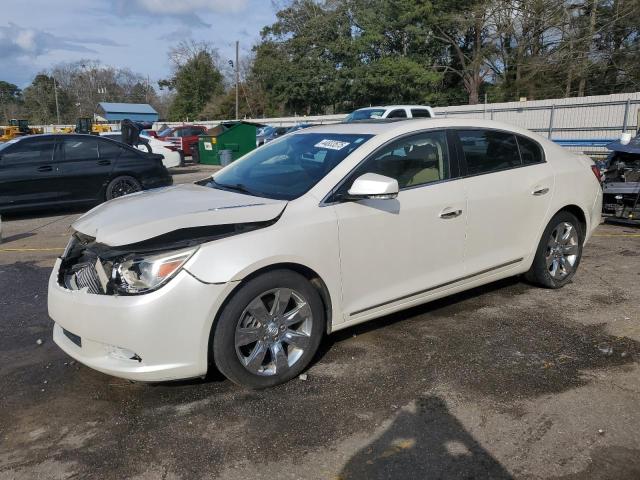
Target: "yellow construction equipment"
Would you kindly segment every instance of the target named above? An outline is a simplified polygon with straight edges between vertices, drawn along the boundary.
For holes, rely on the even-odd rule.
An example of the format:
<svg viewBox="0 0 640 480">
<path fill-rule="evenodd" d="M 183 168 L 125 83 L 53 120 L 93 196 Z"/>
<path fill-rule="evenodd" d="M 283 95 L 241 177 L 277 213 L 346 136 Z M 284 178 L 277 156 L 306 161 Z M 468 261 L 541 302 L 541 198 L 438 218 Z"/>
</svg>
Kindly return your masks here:
<svg viewBox="0 0 640 480">
<path fill-rule="evenodd" d="M 111 131 L 110 125 L 94 123 L 93 119 L 86 117 L 82 117 L 78 118 L 74 132 L 76 133 L 93 134 L 98 135 L 98 134 Z"/>
<path fill-rule="evenodd" d="M 8 126 L 0 126 L 0 142 L 5 142 L 17 137 L 21 136 L 37 134 L 43 134 L 43 128 L 38 128 L 30 127 L 27 120 L 19 119 L 11 119 Z"/>
</svg>

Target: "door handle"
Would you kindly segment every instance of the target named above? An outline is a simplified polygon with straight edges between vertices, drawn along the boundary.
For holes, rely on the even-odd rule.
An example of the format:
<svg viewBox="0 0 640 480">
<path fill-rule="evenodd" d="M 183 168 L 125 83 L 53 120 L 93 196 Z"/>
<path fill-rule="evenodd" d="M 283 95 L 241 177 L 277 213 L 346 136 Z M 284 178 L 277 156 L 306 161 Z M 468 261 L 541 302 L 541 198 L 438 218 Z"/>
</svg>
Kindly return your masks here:
<svg viewBox="0 0 640 480">
<path fill-rule="evenodd" d="M 104 166 L 112 164 L 110 160 L 100 160 L 99 162 L 98 160 L 98 165 Z"/>
<path fill-rule="evenodd" d="M 461 215 L 463 210 L 459 209 L 458 210 L 444 211 L 441 212 L 439 216 L 442 219 L 450 219 L 455 218 Z"/>
<path fill-rule="evenodd" d="M 37 168 L 37 171 L 40 172 L 51 172 L 53 169 L 53 167 L 49 165 L 44 165 L 46 166 L 41 166 Z"/>
<path fill-rule="evenodd" d="M 549 192 L 550 189 L 548 187 L 544 187 L 542 188 L 537 188 L 531 193 L 535 196 L 540 196 L 544 195 Z"/>
</svg>

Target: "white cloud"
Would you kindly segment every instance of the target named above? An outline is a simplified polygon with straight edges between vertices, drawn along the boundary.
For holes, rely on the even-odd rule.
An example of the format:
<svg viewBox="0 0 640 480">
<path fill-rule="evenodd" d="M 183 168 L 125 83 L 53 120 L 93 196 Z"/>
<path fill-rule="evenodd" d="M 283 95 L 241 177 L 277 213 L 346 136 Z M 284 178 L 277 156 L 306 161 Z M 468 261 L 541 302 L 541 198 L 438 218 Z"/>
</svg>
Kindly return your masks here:
<svg viewBox="0 0 640 480">
<path fill-rule="evenodd" d="M 179 22 L 192 28 L 207 28 L 212 26 L 202 19 L 202 15 L 213 13 L 220 15 L 241 13 L 248 9 L 249 0 L 116 0 L 114 13 L 120 16 L 132 16 L 155 17 Z"/>
<path fill-rule="evenodd" d="M 4 26 L 0 25 L 0 59 L 24 57 L 36 57 L 52 51 L 69 51 L 74 52 L 97 53 L 86 45 L 120 46 L 118 44 L 108 39 L 103 39 L 94 37 L 90 38 L 78 38 L 67 36 L 62 36 L 54 35 L 45 31 L 23 27 L 11 22 Z"/>
<path fill-rule="evenodd" d="M 168 14 L 192 14 L 199 11 L 209 11 L 217 13 L 235 13 L 244 11 L 248 5 L 247 0 L 147 0 L 133 0 L 126 3 L 135 3 L 140 7 L 150 13 L 157 13 L 162 12 Z"/>
</svg>

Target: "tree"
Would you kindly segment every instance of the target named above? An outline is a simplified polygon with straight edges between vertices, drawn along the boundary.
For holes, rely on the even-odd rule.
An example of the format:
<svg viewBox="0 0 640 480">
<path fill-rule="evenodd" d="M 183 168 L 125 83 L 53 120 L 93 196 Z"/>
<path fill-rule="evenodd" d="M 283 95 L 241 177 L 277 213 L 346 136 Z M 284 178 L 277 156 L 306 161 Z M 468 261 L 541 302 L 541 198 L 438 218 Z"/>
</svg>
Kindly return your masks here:
<svg viewBox="0 0 640 480">
<path fill-rule="evenodd" d="M 196 117 L 213 96 L 219 95 L 224 92 L 223 76 L 220 71 L 218 52 L 209 44 L 204 42 L 184 41 L 169 51 L 169 58 L 173 66 L 173 77 L 159 82 L 160 87 L 175 90 L 175 96 L 169 111 L 169 119 L 174 120 L 183 120 Z"/>
<path fill-rule="evenodd" d="M 0 118 L 1 124 L 6 124 L 11 117 L 15 112 L 22 99 L 22 92 L 16 85 L 5 81 L 0 81 L 0 114 L 3 116 Z"/>
<path fill-rule="evenodd" d="M 25 88 L 23 94 L 25 111 L 31 123 L 40 124 L 56 123 L 57 119 L 56 105 L 54 85 L 54 78 L 41 72 L 41 74 L 37 74 L 30 86 Z M 58 91 L 58 104 L 61 115 L 66 114 L 69 109 L 71 102 L 65 91 Z"/>
</svg>

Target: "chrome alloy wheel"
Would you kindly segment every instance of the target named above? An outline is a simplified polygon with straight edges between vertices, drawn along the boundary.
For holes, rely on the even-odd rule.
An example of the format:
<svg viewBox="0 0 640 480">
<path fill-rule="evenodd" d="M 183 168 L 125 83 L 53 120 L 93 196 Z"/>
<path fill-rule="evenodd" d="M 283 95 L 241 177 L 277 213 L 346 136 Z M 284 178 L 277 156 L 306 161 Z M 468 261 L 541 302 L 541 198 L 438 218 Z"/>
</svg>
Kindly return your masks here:
<svg viewBox="0 0 640 480">
<path fill-rule="evenodd" d="M 562 280 L 574 271 L 578 259 L 579 247 L 579 238 L 577 230 L 571 223 L 565 222 L 560 222 L 552 231 L 547 246 L 545 257 L 548 271 L 552 278 L 558 280 Z"/>
<path fill-rule="evenodd" d="M 241 315 L 235 330 L 235 347 L 236 353 L 243 366 L 253 374 L 264 376 L 280 375 L 288 370 L 300 359 L 310 342 L 313 320 L 312 312 L 308 303 L 300 293 L 288 288 L 277 288 L 260 294 L 250 302 Z"/>
</svg>

